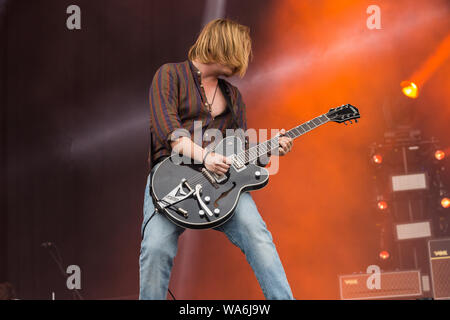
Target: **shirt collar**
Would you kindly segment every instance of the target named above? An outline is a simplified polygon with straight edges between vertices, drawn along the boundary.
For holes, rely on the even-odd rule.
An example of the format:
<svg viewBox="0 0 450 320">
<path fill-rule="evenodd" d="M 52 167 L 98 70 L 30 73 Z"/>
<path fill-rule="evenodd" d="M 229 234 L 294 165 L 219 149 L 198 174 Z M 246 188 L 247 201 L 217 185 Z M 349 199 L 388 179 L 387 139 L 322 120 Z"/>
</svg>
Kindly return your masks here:
<svg viewBox="0 0 450 320">
<path fill-rule="evenodd" d="M 188 59 L 187 61 L 189 65 L 193 75 L 196 80 L 196 84 L 201 83 L 201 71 L 194 65 L 192 61 Z M 227 94 L 233 99 L 232 95 L 230 94 L 230 90 L 228 85 L 227 82 L 220 78 L 219 77 L 219 81 L 223 81 L 225 84 L 226 91 L 225 93 Z"/>
<path fill-rule="evenodd" d="M 191 70 L 194 76 L 197 76 L 195 77 L 200 78 L 201 74 L 201 71 L 195 66 L 191 60 L 187 60 Z"/>
</svg>

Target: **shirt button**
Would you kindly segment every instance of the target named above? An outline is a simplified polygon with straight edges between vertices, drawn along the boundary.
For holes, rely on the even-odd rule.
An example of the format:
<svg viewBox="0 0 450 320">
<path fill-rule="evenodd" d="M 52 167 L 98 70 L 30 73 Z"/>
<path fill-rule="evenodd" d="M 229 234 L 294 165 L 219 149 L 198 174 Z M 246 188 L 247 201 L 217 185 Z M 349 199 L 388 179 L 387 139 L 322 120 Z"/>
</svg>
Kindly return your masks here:
<svg viewBox="0 0 450 320">
<path fill-rule="evenodd" d="M 199 71 L 197 71 L 197 75 L 201 75 L 201 72 Z"/>
</svg>

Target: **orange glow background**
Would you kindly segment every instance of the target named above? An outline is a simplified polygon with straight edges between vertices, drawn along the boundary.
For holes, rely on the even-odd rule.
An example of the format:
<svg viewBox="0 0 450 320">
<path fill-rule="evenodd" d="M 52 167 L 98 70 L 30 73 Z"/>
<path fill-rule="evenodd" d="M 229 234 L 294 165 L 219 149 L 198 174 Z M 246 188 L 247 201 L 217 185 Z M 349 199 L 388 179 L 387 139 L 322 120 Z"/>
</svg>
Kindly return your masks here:
<svg viewBox="0 0 450 320">
<path fill-rule="evenodd" d="M 259 28 L 253 32 L 255 57 L 245 78 L 236 81 L 246 101 L 249 128 L 290 128 L 326 112 L 332 107 L 350 103 L 360 108 L 361 118 L 359 124 L 347 126 L 330 123 L 296 140 L 291 154 L 280 159 L 280 169 L 266 188 L 252 193 L 257 205 L 273 236 L 296 299 L 339 299 L 338 275 L 364 271 L 371 264 L 379 264 L 379 241 L 369 203 L 372 199 L 369 146 L 374 142 L 383 142 L 383 132 L 393 124 L 403 123 L 406 118 L 413 126 L 422 130 L 424 136 L 433 136 L 449 144 L 450 93 L 450 68 L 448 39 L 450 32 L 450 6 L 448 1 L 318 1 L 274 0 L 271 16 L 261 19 Z M 200 232 L 189 230 L 182 235 L 170 286 L 178 299 L 263 299 L 262 294 L 256 279 L 243 254 L 229 242 L 223 234 L 210 230 Z M 418 99 L 410 100 L 401 94 L 400 82 L 415 76 L 420 75 Z M 381 30 L 369 30 L 366 26 L 367 15 L 366 8 L 373 3 L 381 7 Z M 394 117 L 393 122 L 386 121 L 386 109 Z"/>
</svg>

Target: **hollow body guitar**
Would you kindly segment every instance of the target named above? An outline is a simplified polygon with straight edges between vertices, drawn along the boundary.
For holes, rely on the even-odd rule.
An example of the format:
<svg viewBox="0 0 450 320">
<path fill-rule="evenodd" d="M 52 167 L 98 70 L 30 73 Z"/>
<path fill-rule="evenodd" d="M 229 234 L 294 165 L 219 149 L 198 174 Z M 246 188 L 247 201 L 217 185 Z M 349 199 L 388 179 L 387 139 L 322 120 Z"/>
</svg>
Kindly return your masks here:
<svg viewBox="0 0 450 320">
<path fill-rule="evenodd" d="M 203 229 L 216 227 L 228 221 L 232 216 L 242 192 L 260 189 L 269 183 L 269 173 L 266 168 L 256 165 L 257 159 L 279 148 L 278 136 L 245 150 L 245 144 L 239 136 L 227 136 L 212 148 L 215 152 L 230 158 L 232 162 L 228 171 L 225 175 L 219 176 L 209 171 L 200 164 L 194 164 L 192 159 L 179 155 L 173 155 L 165 159 L 156 166 L 151 178 L 151 191 L 156 210 L 164 214 L 174 223 L 185 228 Z M 302 124 L 286 132 L 286 137 L 296 138 L 329 121 L 340 123 L 349 121 L 360 118 L 358 108 L 348 104 L 330 110 L 329 112 Z"/>
</svg>

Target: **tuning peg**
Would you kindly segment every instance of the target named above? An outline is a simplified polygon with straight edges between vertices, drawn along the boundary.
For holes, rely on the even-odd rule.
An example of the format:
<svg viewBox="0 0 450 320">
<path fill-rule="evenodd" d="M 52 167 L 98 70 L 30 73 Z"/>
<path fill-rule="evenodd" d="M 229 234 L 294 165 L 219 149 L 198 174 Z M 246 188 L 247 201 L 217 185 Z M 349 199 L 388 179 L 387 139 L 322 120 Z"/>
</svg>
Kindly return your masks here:
<svg viewBox="0 0 450 320">
<path fill-rule="evenodd" d="M 348 122 L 344 121 L 344 124 L 347 125 L 347 123 Z"/>
<path fill-rule="evenodd" d="M 358 123 L 358 121 L 359 120 L 355 119 L 355 123 Z"/>
<path fill-rule="evenodd" d="M 350 124 L 352 124 L 352 120 L 349 120 Z"/>
</svg>

